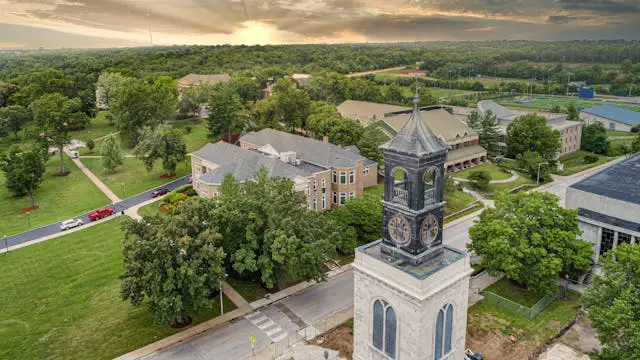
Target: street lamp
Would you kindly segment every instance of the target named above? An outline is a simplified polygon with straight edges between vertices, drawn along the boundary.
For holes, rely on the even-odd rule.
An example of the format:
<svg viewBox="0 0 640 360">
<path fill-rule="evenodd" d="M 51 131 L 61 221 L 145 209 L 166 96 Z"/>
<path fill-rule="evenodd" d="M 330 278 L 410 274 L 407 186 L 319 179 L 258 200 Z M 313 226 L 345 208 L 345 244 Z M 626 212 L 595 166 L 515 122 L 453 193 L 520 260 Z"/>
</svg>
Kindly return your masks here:
<svg viewBox="0 0 640 360">
<path fill-rule="evenodd" d="M 221 315 L 224 315 L 223 296 L 223 283 L 222 285 L 223 278 L 225 278 L 229 275 L 225 273 L 224 273 L 222 278 L 220 280 L 220 299 Z"/>
<path fill-rule="evenodd" d="M 547 164 L 548 166 L 548 162 L 542 162 L 538 164 L 537 178 L 536 182 L 536 186 L 540 185 L 539 184 L 540 170 L 542 165 Z"/>
<path fill-rule="evenodd" d="M 30 219 L 30 212 L 28 211 L 27 210 L 26 215 L 28 224 L 28 228 L 32 227 L 31 226 Z"/>
<path fill-rule="evenodd" d="M 124 199 L 125 196 L 125 192 L 126 188 L 125 187 L 125 183 L 123 183 L 125 182 L 121 183 L 121 188 L 123 196 Z"/>
</svg>

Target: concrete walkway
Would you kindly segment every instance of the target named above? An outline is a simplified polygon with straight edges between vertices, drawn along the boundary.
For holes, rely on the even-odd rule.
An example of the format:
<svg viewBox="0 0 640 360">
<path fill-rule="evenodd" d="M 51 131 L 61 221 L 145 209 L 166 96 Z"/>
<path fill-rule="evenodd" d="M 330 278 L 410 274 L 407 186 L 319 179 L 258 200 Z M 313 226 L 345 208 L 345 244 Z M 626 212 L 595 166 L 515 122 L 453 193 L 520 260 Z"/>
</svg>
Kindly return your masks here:
<svg viewBox="0 0 640 360">
<path fill-rule="evenodd" d="M 107 137 L 113 135 L 117 135 L 121 133 L 118 131 L 116 132 L 110 133 L 106 135 L 93 139 L 95 141 L 99 141 Z"/>
<path fill-rule="evenodd" d="M 80 155 L 79 157 L 80 159 L 85 158 L 90 159 L 88 158 L 95 159 L 100 159 L 104 156 L 98 155 Z M 136 155 L 126 154 L 122 156 L 125 158 L 136 158 Z"/>
<path fill-rule="evenodd" d="M 249 304 L 240 294 L 225 281 L 222 281 L 223 293 L 239 308 L 248 306 Z"/>
<path fill-rule="evenodd" d="M 617 140 L 630 139 L 634 139 L 637 137 L 635 136 L 610 136 L 612 137 L 607 137 L 608 140 Z"/>
<path fill-rule="evenodd" d="M 518 172 L 514 172 L 511 177 L 507 179 L 497 180 L 492 180 L 488 183 L 492 184 L 496 184 L 507 183 L 512 182 L 518 180 L 520 176 Z M 462 178 L 453 177 L 454 181 L 465 182 L 471 182 L 471 180 Z"/>
<path fill-rule="evenodd" d="M 117 196 L 94 174 L 82 163 L 80 159 L 75 158 L 71 160 L 76 164 L 76 165 L 95 185 L 113 202 L 119 202 L 121 199 Z"/>
</svg>

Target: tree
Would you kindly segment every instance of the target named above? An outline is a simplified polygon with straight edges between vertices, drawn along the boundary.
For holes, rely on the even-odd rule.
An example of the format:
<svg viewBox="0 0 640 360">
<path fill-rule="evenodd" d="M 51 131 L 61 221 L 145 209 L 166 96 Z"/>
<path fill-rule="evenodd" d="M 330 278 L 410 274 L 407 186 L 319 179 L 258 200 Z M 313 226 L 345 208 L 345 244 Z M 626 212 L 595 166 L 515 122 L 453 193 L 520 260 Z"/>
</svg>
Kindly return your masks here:
<svg viewBox="0 0 640 360">
<path fill-rule="evenodd" d="M 108 110 L 113 104 L 123 90 L 133 79 L 125 76 L 119 73 L 115 73 L 103 72 L 98 78 L 98 80 L 95 85 L 96 91 L 96 108 L 103 110 Z"/>
<path fill-rule="evenodd" d="M 105 170 L 110 173 L 114 173 L 119 166 L 123 165 L 124 161 L 124 157 L 121 145 L 119 139 L 115 135 L 111 134 L 102 140 L 102 144 L 100 149 L 100 153 L 102 157 L 102 163 Z"/>
<path fill-rule="evenodd" d="M 152 216 L 140 221 L 127 218 L 122 223 L 125 234 L 123 243 L 124 273 L 121 277 L 121 297 L 136 306 L 140 305 L 146 300 L 153 315 L 154 323 L 162 325 L 167 324 L 188 324 L 190 315 L 197 311 L 212 307 L 212 298 L 219 289 L 224 272 L 223 263 L 225 254 L 220 245 L 221 235 L 213 228 L 203 229 L 202 224 L 208 219 L 213 203 L 199 199 L 193 199 L 182 202 L 169 217 Z"/>
<path fill-rule="evenodd" d="M 609 251 L 600 258 L 602 274 L 593 276 L 591 286 L 587 288 L 583 296 L 583 301 L 588 312 L 591 323 L 597 332 L 597 337 L 602 345 L 602 349 L 592 356 L 596 359 L 601 360 L 635 359 L 640 357 L 640 317 L 640 304 L 637 299 L 640 288 L 640 246 L 621 243 L 614 249 Z"/>
<path fill-rule="evenodd" d="M 271 177 L 263 167 L 253 174 L 253 181 L 247 181 L 241 184 L 230 174 L 226 176 L 222 183 L 216 208 L 211 213 L 210 226 L 219 229 L 223 239 L 223 248 L 229 256 L 229 266 L 243 276 L 258 278 L 268 288 L 273 288 L 286 273 L 295 280 L 324 280 L 326 275 L 324 261 L 334 255 L 337 246 L 345 242 L 344 230 L 332 220 L 319 213 L 302 206 L 300 195 L 296 193 L 291 180 Z"/>
<path fill-rule="evenodd" d="M 360 139 L 356 144 L 359 150 L 361 155 L 374 161 L 381 165 L 383 161 L 382 151 L 378 148 L 384 143 L 390 139 L 377 128 L 369 126 L 365 128 L 362 135 Z"/>
<path fill-rule="evenodd" d="M 89 139 L 86 144 L 86 145 L 89 150 L 93 150 L 95 146 L 95 143 L 93 139 Z"/>
<path fill-rule="evenodd" d="M 40 98 L 31 103 L 30 108 L 34 119 L 43 133 L 39 135 L 48 142 L 58 148 L 60 160 L 60 174 L 64 175 L 67 173 L 65 169 L 63 148 L 70 142 L 69 132 L 72 128 L 75 122 L 87 121 L 87 116 L 81 110 L 81 103 L 79 98 L 70 99 L 58 93 L 44 95 Z"/>
<path fill-rule="evenodd" d="M 545 161 L 553 162 L 560 148 L 560 133 L 547 125 L 547 118 L 535 114 L 528 114 L 520 117 L 511 122 L 507 127 L 506 134 L 507 156 L 515 159 L 517 155 L 529 151 L 539 153 Z"/>
<path fill-rule="evenodd" d="M 162 158 L 162 165 L 164 170 L 170 175 L 174 175 L 176 170 L 177 164 L 185 159 L 187 152 L 182 131 L 166 124 L 158 126 L 155 130 L 148 127 L 143 129 L 138 145 L 134 148 L 134 155 L 143 161 L 148 171 L 152 171 L 155 161 Z"/>
<path fill-rule="evenodd" d="M 361 139 L 364 129 L 359 123 L 343 117 L 339 114 L 334 106 L 323 102 L 315 102 L 312 106 L 312 114 L 307 118 L 306 125 L 306 129 L 312 132 L 318 138 L 328 136 L 330 141 L 335 144 L 345 146 L 356 144 Z"/>
<path fill-rule="evenodd" d="M 29 195 L 31 208 L 35 207 L 33 194 L 39 187 L 42 181 L 46 169 L 47 151 L 36 145 L 32 145 L 26 149 L 22 149 L 17 145 L 13 145 L 0 158 L 0 168 L 4 173 L 6 188 L 17 196 Z"/>
<path fill-rule="evenodd" d="M 311 102 L 309 97 L 305 91 L 295 88 L 293 82 L 284 78 L 278 80 L 271 88 L 274 94 L 267 100 L 273 103 L 273 113 L 274 121 L 281 122 L 286 125 L 289 131 L 297 127 L 304 127 L 308 116 L 310 112 Z"/>
<path fill-rule="evenodd" d="M 352 253 L 356 244 L 364 244 L 379 239 L 382 226 L 382 203 L 380 197 L 369 193 L 364 193 L 363 196 L 346 201 L 344 205 L 327 212 L 326 215 L 337 223 L 342 225 L 344 229 L 349 229 L 347 235 L 349 241 L 339 250 L 343 253 Z"/>
<path fill-rule="evenodd" d="M 167 120 L 174 119 L 177 108 L 177 86 L 174 80 L 162 77 L 152 82 L 147 82 L 140 80 L 131 81 L 126 83 L 121 90 L 116 93 L 114 101 L 110 106 L 111 113 L 115 116 L 117 128 L 122 132 L 130 136 L 134 144 L 137 144 L 140 132 L 144 126 L 154 127 Z"/>
<path fill-rule="evenodd" d="M 577 121 L 580 120 L 579 115 L 579 113 L 576 107 L 575 103 L 571 102 L 566 107 L 567 115 L 568 113 L 567 120 Z"/>
<path fill-rule="evenodd" d="M 419 97 L 420 101 L 419 105 L 420 107 L 433 105 L 437 105 L 439 102 L 439 98 L 436 97 L 432 95 L 431 91 L 426 87 L 423 87 L 419 88 Z"/>
<path fill-rule="evenodd" d="M 246 77 L 238 76 L 234 76 L 229 80 L 227 84 L 238 96 L 242 104 L 246 104 L 250 101 L 255 101 L 261 97 L 262 91 L 260 84 L 257 80 Z"/>
<path fill-rule="evenodd" d="M 527 151 L 522 154 L 518 154 L 517 161 L 518 167 L 525 170 L 531 179 L 537 180 L 538 178 L 544 181 L 549 180 L 549 164 L 543 159 L 541 155 L 536 152 Z"/>
<path fill-rule="evenodd" d="M 15 138 L 18 138 L 18 133 L 30 119 L 31 115 L 27 109 L 20 105 L 11 105 L 6 107 L 0 108 L 0 123 L 6 122 L 6 126 L 9 131 L 13 132 Z"/>
<path fill-rule="evenodd" d="M 485 113 L 481 114 L 473 110 L 467 119 L 467 125 L 478 132 L 479 136 L 479 145 L 486 149 L 490 156 L 494 156 L 498 154 L 499 150 L 499 143 L 500 137 L 497 118 L 490 110 Z"/>
<path fill-rule="evenodd" d="M 640 152 L 640 132 L 633 141 L 631 147 L 631 153 L 636 153 Z"/>
<path fill-rule="evenodd" d="M 384 100 L 387 102 L 400 104 L 404 104 L 405 102 L 405 98 L 402 92 L 402 88 L 398 86 L 394 85 L 390 86 L 385 87 L 384 95 Z"/>
<path fill-rule="evenodd" d="M 471 241 L 469 249 L 481 257 L 481 264 L 491 275 L 503 271 L 509 279 L 525 286 L 532 291 L 552 293 L 557 287 L 557 279 L 561 271 L 576 275 L 585 271 L 591 266 L 593 252 L 591 244 L 576 239 L 581 233 L 578 224 L 577 211 L 565 209 L 558 204 L 558 198 L 550 193 L 542 192 L 531 192 L 499 197 L 495 202 L 495 206 L 485 209 L 478 220 L 469 230 Z"/>
<path fill-rule="evenodd" d="M 606 129 L 604 127 L 600 122 L 595 122 L 595 123 L 584 126 L 582 130 L 581 147 L 582 150 L 592 152 L 598 154 L 606 154 L 610 147 L 610 143 L 607 137 Z"/>
<path fill-rule="evenodd" d="M 237 94 L 235 94 L 229 86 L 220 86 L 211 96 L 208 103 L 209 111 L 208 123 L 209 135 L 212 138 L 220 136 L 226 131 L 229 137 L 234 133 L 242 130 L 243 125 L 239 117 L 239 112 L 241 108 L 240 100 Z"/>
<path fill-rule="evenodd" d="M 311 99 L 336 104 L 342 103 L 346 98 L 345 92 L 346 88 L 345 84 L 346 80 L 344 76 L 334 72 L 322 72 L 324 73 L 315 74 L 308 82 L 306 89 Z"/>
<path fill-rule="evenodd" d="M 491 180 L 491 176 L 489 172 L 484 170 L 474 170 L 476 171 L 472 171 L 469 177 L 469 180 L 473 181 L 474 184 L 478 189 L 485 190 L 487 189 L 489 184 Z"/>
</svg>

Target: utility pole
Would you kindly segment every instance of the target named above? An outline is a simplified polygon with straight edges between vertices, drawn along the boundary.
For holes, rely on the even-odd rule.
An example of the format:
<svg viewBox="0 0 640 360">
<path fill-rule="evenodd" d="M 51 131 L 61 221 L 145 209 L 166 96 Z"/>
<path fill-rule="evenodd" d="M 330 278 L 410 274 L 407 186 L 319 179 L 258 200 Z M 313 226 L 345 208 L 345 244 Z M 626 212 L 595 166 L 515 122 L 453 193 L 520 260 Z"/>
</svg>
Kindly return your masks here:
<svg viewBox="0 0 640 360">
<path fill-rule="evenodd" d="M 568 73 L 567 76 L 567 88 L 566 95 L 569 96 L 569 89 L 570 75 L 572 74 Z"/>
<path fill-rule="evenodd" d="M 547 162 L 543 162 L 538 164 L 538 168 L 537 175 L 536 186 L 539 186 L 540 170 L 542 165 L 547 164 L 549 163 Z"/>
</svg>

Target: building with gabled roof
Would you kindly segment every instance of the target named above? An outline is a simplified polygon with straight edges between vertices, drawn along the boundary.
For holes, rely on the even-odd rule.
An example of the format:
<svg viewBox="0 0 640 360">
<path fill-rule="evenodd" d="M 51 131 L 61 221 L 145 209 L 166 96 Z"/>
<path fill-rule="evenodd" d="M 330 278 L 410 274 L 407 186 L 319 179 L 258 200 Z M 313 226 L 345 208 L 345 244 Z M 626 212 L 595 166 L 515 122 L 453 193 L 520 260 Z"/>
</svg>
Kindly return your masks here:
<svg viewBox="0 0 640 360">
<path fill-rule="evenodd" d="M 591 124 L 597 122 L 601 123 L 607 130 L 624 131 L 630 131 L 635 126 L 640 125 L 640 112 L 638 112 L 624 108 L 609 104 L 604 104 L 597 106 L 588 108 L 580 111 L 580 118 L 587 124 Z"/>
<path fill-rule="evenodd" d="M 191 73 L 179 79 L 178 80 L 178 88 L 181 89 L 188 88 L 197 87 L 203 84 L 209 84 L 214 85 L 220 83 L 226 82 L 230 80 L 230 75 L 226 73 L 218 74 L 211 74 L 207 75 L 195 74 Z"/>
<path fill-rule="evenodd" d="M 347 100 L 337 106 L 337 110 L 342 116 L 356 121 L 362 125 L 367 126 L 379 120 L 383 120 L 386 114 L 401 111 L 410 110 L 411 108 L 403 106 L 385 104 L 362 101 L 354 100 Z"/>
</svg>

